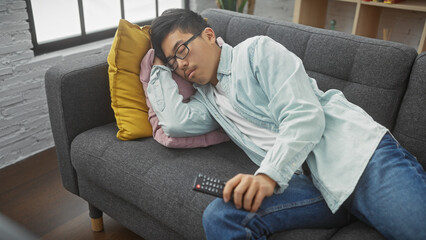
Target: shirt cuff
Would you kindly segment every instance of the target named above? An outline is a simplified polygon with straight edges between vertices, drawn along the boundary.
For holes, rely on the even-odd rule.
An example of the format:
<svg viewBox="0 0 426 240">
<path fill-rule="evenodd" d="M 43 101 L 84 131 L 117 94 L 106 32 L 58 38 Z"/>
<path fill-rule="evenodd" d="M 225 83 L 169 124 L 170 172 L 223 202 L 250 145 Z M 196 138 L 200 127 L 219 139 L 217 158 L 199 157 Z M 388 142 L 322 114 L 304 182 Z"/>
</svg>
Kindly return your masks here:
<svg viewBox="0 0 426 240">
<path fill-rule="evenodd" d="M 285 176 L 280 173 L 273 168 L 267 167 L 261 167 L 256 171 L 255 175 L 262 174 L 264 174 L 268 176 L 276 182 L 277 184 L 274 190 L 275 195 L 276 194 L 280 194 L 283 193 L 286 188 L 288 187 L 288 184 L 291 178 L 291 176 Z"/>
</svg>

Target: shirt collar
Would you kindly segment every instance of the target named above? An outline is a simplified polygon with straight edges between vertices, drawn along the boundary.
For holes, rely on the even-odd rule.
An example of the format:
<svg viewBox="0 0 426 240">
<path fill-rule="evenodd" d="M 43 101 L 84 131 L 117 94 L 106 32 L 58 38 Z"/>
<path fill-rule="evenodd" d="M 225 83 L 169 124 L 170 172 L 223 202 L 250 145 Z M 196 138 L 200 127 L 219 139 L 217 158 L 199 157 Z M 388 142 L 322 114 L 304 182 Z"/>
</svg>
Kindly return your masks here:
<svg viewBox="0 0 426 240">
<path fill-rule="evenodd" d="M 217 75 L 219 82 L 222 77 L 221 75 L 228 75 L 231 73 L 232 53 L 233 48 L 229 45 L 225 43 L 224 43 L 222 47 L 222 49 L 219 64 L 217 72 Z"/>
</svg>

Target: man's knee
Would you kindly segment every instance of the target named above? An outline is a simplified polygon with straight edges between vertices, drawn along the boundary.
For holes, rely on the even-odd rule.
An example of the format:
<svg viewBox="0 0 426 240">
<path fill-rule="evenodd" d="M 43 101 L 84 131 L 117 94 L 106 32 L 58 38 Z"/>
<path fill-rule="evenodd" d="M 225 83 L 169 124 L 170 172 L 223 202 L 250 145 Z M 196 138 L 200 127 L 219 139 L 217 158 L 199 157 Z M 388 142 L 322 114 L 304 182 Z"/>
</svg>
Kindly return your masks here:
<svg viewBox="0 0 426 240">
<path fill-rule="evenodd" d="M 223 220 L 225 214 L 223 209 L 225 209 L 223 205 L 227 204 L 221 199 L 216 199 L 210 203 L 204 211 L 203 213 L 203 217 L 202 222 L 203 220 L 203 225 L 205 229 L 212 226 L 217 226 L 217 221 Z"/>
<path fill-rule="evenodd" d="M 242 239 L 249 235 L 246 228 L 242 223 L 243 221 L 249 213 L 243 210 L 236 209 L 233 203 L 230 202 L 226 203 L 221 199 L 216 199 L 209 204 L 205 210 L 203 214 L 203 224 L 205 232 L 207 239 Z"/>
</svg>

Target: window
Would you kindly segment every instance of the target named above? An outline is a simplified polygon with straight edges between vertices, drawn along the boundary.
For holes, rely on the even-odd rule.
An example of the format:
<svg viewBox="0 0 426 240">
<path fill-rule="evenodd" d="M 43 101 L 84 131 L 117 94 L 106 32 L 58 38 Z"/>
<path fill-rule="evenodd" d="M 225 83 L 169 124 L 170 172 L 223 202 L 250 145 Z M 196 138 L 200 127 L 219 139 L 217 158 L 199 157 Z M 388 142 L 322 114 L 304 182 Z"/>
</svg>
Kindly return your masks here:
<svg viewBox="0 0 426 240">
<path fill-rule="evenodd" d="M 27 0 L 27 8 L 31 32 L 35 55 L 39 55 L 45 53 L 103 39 L 113 37 L 120 18 L 125 19 L 135 24 L 144 25 L 150 24 L 152 20 L 168 8 L 189 8 L 189 0 Z"/>
</svg>

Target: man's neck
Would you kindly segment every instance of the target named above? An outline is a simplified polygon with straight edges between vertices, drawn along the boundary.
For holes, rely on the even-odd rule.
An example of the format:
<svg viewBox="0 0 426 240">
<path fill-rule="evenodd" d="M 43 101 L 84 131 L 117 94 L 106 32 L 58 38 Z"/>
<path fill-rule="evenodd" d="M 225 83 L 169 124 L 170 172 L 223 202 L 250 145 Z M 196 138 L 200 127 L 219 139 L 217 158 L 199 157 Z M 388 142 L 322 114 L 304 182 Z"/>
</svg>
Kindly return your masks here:
<svg viewBox="0 0 426 240">
<path fill-rule="evenodd" d="M 210 81 L 210 83 L 214 86 L 216 86 L 218 82 L 218 79 L 216 78 Z"/>
</svg>

